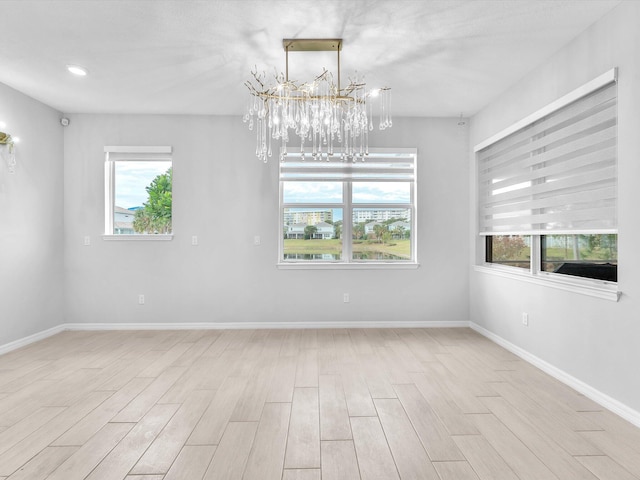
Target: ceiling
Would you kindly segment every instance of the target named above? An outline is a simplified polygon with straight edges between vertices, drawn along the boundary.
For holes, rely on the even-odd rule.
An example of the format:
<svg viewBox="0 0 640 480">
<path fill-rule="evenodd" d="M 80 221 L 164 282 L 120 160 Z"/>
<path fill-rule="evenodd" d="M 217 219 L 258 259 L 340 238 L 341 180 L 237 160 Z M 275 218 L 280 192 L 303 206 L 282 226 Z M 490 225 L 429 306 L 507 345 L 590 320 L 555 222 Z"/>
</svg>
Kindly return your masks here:
<svg viewBox="0 0 640 480">
<path fill-rule="evenodd" d="M 621 2 L 616 0 L 267 0 L 3 0 L 0 5 L 0 81 L 64 113 L 242 114 L 249 96 L 244 84 L 253 68 L 284 71 L 283 38 L 342 38 L 341 66 L 343 79 L 356 71 L 365 75 L 369 86 L 392 86 L 394 116 L 471 116 Z M 308 77 L 291 79 L 309 80 L 324 68 L 333 69 L 335 58 L 308 58 L 309 52 L 290 55 L 290 64 L 305 72 L 309 59 L 314 61 Z M 80 64 L 89 70 L 88 77 L 75 77 L 66 71 L 66 64 Z"/>
</svg>

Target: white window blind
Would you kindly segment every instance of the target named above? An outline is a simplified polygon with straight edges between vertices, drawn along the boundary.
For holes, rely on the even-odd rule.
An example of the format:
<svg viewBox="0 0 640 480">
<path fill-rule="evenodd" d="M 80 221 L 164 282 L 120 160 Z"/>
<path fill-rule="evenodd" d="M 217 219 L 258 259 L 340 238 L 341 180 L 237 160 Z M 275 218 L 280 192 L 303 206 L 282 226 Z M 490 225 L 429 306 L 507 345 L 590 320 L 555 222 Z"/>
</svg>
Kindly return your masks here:
<svg viewBox="0 0 640 480">
<path fill-rule="evenodd" d="M 373 152 L 363 161 L 359 160 L 355 162 L 341 160 L 340 157 L 333 157 L 328 160 L 312 160 L 308 155 L 304 160 L 299 153 L 293 154 L 289 153 L 280 164 L 280 181 L 364 181 L 411 182 L 415 180 L 415 160 L 416 154 L 415 149 L 408 149 L 406 153 L 394 148 L 394 153 Z"/>
<path fill-rule="evenodd" d="M 617 233 L 617 90 L 614 72 L 609 81 L 578 98 L 574 92 L 562 98 L 573 98 L 571 102 L 551 111 L 545 108 L 545 114 L 492 143 L 476 148 L 478 189 L 479 231 L 481 235 L 508 234 L 528 235 L 532 234 Z"/>
</svg>

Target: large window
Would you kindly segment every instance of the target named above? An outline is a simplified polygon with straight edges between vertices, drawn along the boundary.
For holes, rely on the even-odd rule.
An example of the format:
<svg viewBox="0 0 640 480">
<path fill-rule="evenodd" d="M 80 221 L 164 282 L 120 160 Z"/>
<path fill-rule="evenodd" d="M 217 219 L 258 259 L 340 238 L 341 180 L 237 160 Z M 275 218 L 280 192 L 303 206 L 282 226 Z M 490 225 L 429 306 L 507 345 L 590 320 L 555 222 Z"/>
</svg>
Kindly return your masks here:
<svg viewBox="0 0 640 480">
<path fill-rule="evenodd" d="M 416 263 L 415 242 L 416 221 L 415 208 L 415 186 L 416 152 L 413 148 L 370 152 L 364 161 L 346 162 L 339 158 L 320 161 L 305 159 L 298 155 L 287 154 L 280 168 L 280 210 L 281 232 L 279 260 L 281 264 L 361 264 L 394 265 Z"/>
<path fill-rule="evenodd" d="M 614 69 L 476 147 L 477 161 L 479 233 L 485 240 L 485 263 L 530 270 L 533 275 L 553 274 L 617 282 L 617 90 Z"/>
<path fill-rule="evenodd" d="M 105 147 L 105 234 L 110 235 L 167 235 L 172 233 L 172 170 L 171 147 L 129 147 Z"/>
</svg>

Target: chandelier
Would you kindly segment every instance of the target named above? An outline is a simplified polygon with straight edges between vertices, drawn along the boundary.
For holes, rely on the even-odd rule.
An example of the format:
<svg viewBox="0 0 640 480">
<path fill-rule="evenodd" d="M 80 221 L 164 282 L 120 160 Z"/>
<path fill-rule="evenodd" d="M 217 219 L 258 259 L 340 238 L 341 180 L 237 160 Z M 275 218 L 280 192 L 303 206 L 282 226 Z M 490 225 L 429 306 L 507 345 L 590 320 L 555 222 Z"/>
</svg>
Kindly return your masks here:
<svg viewBox="0 0 640 480">
<path fill-rule="evenodd" d="M 347 87 L 341 87 L 340 64 L 341 39 L 283 39 L 286 62 L 286 74 L 275 74 L 271 82 L 267 82 L 266 73 L 251 72 L 252 78 L 244 83 L 252 94 L 243 121 L 249 124 L 249 130 L 256 130 L 256 156 L 266 163 L 273 153 L 272 143 L 280 147 L 280 160 L 284 161 L 290 136 L 294 135 L 300 137 L 300 156 L 305 160 L 305 142 L 309 143 L 311 159 L 318 160 L 339 157 L 344 161 L 364 160 L 368 153 L 369 132 L 374 129 L 373 112 L 373 103 L 378 103 L 379 129 L 384 130 L 392 126 L 390 107 L 390 87 L 367 90 L 363 77 L 350 78 Z M 337 51 L 337 84 L 332 73 L 325 69 L 313 81 L 302 83 L 289 80 L 289 51 Z"/>
<path fill-rule="evenodd" d="M 0 145 L 6 146 L 8 151 L 7 161 L 8 169 L 9 173 L 15 173 L 16 162 L 15 153 L 15 144 L 20 140 L 16 137 L 12 137 L 10 134 L 0 131 Z M 0 128 L 4 128 L 4 124 L 0 122 Z"/>
</svg>

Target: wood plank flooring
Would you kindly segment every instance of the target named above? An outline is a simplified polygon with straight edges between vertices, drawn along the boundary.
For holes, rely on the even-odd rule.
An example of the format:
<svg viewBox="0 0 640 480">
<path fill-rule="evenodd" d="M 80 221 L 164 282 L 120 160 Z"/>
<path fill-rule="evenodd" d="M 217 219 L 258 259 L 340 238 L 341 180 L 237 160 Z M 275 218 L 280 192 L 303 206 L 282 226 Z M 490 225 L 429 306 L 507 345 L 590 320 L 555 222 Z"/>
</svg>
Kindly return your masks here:
<svg viewBox="0 0 640 480">
<path fill-rule="evenodd" d="M 640 430 L 469 329 L 329 329 L 325 330 L 236 330 L 65 332 L 0 357 L 0 480 L 233 480 L 375 480 L 410 479 L 429 480 L 640 480 Z"/>
</svg>

